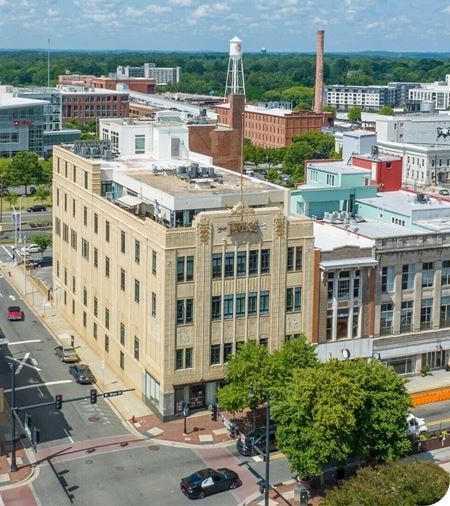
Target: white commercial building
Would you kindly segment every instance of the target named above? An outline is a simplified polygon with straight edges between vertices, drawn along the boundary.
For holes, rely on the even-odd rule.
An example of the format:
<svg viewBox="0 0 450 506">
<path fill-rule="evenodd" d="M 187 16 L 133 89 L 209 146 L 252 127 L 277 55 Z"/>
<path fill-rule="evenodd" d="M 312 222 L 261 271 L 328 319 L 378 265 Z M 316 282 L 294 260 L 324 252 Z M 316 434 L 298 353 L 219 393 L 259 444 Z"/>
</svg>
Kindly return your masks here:
<svg viewBox="0 0 450 506">
<path fill-rule="evenodd" d="M 138 78 L 155 79 L 158 85 L 176 84 L 180 82 L 181 67 L 158 67 L 153 63 L 144 63 L 144 65 L 140 67 L 121 66 L 117 67 L 116 74 L 113 76 L 119 79 Z"/>
<path fill-rule="evenodd" d="M 450 105 L 450 74 L 445 75 L 445 81 L 439 81 L 432 83 L 426 83 L 420 84 L 420 87 L 413 88 L 409 90 L 409 102 L 432 103 L 435 109 L 444 111 L 448 109 Z"/>
</svg>

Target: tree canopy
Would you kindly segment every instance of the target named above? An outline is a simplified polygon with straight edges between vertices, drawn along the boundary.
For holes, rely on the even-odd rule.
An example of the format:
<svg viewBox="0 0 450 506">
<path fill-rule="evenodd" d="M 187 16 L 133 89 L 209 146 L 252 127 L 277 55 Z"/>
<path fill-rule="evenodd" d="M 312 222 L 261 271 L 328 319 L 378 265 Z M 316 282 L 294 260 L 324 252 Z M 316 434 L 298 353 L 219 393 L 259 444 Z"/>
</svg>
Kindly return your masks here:
<svg viewBox="0 0 450 506">
<path fill-rule="evenodd" d="M 5 181 L 10 186 L 16 186 L 23 185 L 26 187 L 32 184 L 39 184 L 47 182 L 47 175 L 39 159 L 38 155 L 32 152 L 23 151 L 16 154 L 5 168 Z"/>
<path fill-rule="evenodd" d="M 348 111 L 348 119 L 351 121 L 360 121 L 361 119 L 362 108 L 360 107 L 351 107 Z"/>
<path fill-rule="evenodd" d="M 325 498 L 320 502 L 321 506 L 404 506 L 431 505 L 441 500 L 449 488 L 449 476 L 447 472 L 435 463 L 429 462 L 397 462 L 373 467 L 367 467 L 359 470 L 356 476 L 343 482 L 341 486 L 327 492 Z"/>
<path fill-rule="evenodd" d="M 334 461 L 342 465 L 351 457 L 369 458 L 374 457 L 384 461 L 390 461 L 398 456 L 406 453 L 409 448 L 409 441 L 406 436 L 406 407 L 411 403 L 405 387 L 405 381 L 396 374 L 394 370 L 374 361 L 359 360 L 342 362 L 334 360 L 322 364 L 315 368 L 298 368 L 294 370 L 292 378 L 281 387 L 275 389 L 272 404 L 272 417 L 277 423 L 277 440 L 279 449 L 288 456 L 293 469 L 302 475 L 319 475 L 323 466 Z"/>
</svg>

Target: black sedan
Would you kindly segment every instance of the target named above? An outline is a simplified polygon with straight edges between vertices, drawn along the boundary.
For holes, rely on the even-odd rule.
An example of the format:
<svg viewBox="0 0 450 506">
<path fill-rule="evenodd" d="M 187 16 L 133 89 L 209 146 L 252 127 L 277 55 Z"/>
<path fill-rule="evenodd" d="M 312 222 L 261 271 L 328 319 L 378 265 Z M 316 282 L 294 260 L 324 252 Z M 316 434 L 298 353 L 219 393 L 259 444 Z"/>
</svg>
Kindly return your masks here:
<svg viewBox="0 0 450 506">
<path fill-rule="evenodd" d="M 189 499 L 200 499 L 208 495 L 223 491 L 237 488 L 240 483 L 238 474 L 235 472 L 227 468 L 221 468 L 216 470 L 211 468 L 207 468 L 198 471 L 185 478 L 182 478 L 180 485 L 182 491 Z"/>
<path fill-rule="evenodd" d="M 69 367 L 69 371 L 74 377 L 77 383 L 84 384 L 90 384 L 95 382 L 95 378 L 90 369 L 87 365 L 83 364 L 74 364 Z"/>
</svg>

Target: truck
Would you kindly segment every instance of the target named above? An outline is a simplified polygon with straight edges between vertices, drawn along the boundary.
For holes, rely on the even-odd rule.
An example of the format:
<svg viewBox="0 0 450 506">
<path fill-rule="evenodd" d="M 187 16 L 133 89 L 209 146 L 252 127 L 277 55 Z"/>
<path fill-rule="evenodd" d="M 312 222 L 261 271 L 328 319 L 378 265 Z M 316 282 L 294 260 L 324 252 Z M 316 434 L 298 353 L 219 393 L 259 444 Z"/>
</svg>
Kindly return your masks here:
<svg viewBox="0 0 450 506">
<path fill-rule="evenodd" d="M 416 417 L 413 413 L 408 413 L 406 417 L 406 436 L 418 436 L 423 433 L 428 431 L 428 427 L 427 427 L 423 418 Z"/>
</svg>

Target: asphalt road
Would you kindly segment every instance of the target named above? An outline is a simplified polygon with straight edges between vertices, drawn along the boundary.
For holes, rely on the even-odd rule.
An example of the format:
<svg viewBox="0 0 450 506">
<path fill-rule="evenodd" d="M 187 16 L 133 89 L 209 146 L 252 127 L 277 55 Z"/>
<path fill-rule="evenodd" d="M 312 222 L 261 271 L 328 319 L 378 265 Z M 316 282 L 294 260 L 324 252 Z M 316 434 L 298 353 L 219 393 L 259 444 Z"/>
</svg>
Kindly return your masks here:
<svg viewBox="0 0 450 506">
<path fill-rule="evenodd" d="M 419 406 L 411 410 L 416 416 L 424 418 L 430 430 L 450 429 L 450 400 L 446 401 L 438 402 Z"/>
<path fill-rule="evenodd" d="M 6 390 L 10 402 L 11 376 L 9 363 L 15 363 L 17 367 L 15 378 L 16 384 L 16 406 L 24 406 L 45 402 L 51 402 L 56 394 L 63 394 L 63 410 L 58 410 L 51 406 L 30 410 L 29 413 L 32 417 L 32 424 L 40 429 L 41 441 L 39 447 L 54 446 L 62 442 L 79 441 L 111 435 L 127 433 L 125 426 L 102 398 L 98 398 L 98 403 L 92 406 L 87 399 L 92 385 L 78 385 L 69 373 L 69 365 L 61 362 L 54 352 L 54 348 L 58 343 L 14 290 L 6 278 L 2 277 L 0 281 L 0 326 L 9 342 L 9 346 L 0 348 L 0 386 Z M 10 322 L 5 318 L 8 305 L 20 305 L 25 315 L 24 321 Z M 85 396 L 85 400 L 64 403 L 64 399 Z M 25 417 L 25 412 L 21 412 L 21 419 Z"/>
</svg>

